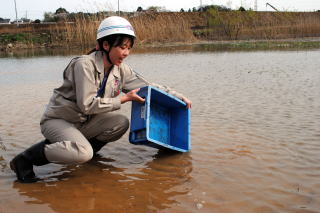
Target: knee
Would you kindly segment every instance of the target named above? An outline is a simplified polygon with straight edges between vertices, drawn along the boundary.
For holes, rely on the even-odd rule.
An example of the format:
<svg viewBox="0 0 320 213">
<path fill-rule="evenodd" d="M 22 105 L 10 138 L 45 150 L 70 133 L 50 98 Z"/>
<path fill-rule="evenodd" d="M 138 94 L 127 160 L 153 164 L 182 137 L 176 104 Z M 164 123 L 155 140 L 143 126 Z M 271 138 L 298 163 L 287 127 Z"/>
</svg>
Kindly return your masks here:
<svg viewBox="0 0 320 213">
<path fill-rule="evenodd" d="M 113 135 L 113 140 L 117 140 L 118 139 L 124 134 L 125 134 L 129 127 L 129 121 L 127 117 L 123 115 L 119 115 L 117 119 L 117 122 L 115 126 L 113 127 L 112 132 L 110 135 Z M 107 130 L 106 133 L 108 132 Z"/>
<path fill-rule="evenodd" d="M 124 132 L 125 133 L 129 127 L 129 121 L 127 117 L 123 115 L 119 115 L 118 121 L 119 123 L 120 124 L 116 127 L 118 128 L 120 132 Z"/>
<path fill-rule="evenodd" d="M 127 117 L 123 115 L 119 114 L 113 118 L 113 123 L 112 127 L 109 127 L 105 129 L 105 132 L 108 132 L 112 134 L 112 133 L 117 134 L 124 134 L 127 130 L 129 127 L 129 121 Z"/>
<path fill-rule="evenodd" d="M 93 150 L 91 146 L 89 145 L 76 144 L 77 147 L 76 148 L 78 152 L 77 153 L 74 157 L 74 163 L 79 164 L 85 163 L 93 158 Z"/>
<path fill-rule="evenodd" d="M 97 139 L 101 141 L 110 142 L 118 140 L 121 136 L 125 134 L 129 127 L 129 121 L 127 117 L 123 115 L 118 115 L 113 127 L 105 129 L 101 134 L 96 137 Z"/>
<path fill-rule="evenodd" d="M 48 160 L 53 163 L 64 164 L 79 164 L 84 163 L 92 159 L 93 155 L 93 150 L 89 142 L 85 143 L 85 141 L 81 142 L 69 141 L 61 141 L 63 142 L 58 142 L 46 145 L 45 148 L 45 155 Z"/>
</svg>

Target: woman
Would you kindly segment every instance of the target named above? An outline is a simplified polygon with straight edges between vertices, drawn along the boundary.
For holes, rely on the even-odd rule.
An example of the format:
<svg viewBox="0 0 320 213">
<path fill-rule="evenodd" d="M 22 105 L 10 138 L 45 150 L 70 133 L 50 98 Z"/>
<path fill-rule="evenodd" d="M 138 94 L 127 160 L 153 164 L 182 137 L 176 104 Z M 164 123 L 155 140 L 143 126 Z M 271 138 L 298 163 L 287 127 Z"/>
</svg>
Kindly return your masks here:
<svg viewBox="0 0 320 213">
<path fill-rule="evenodd" d="M 125 116 L 114 112 L 120 109 L 121 105 L 129 101 L 137 101 L 143 103 L 144 99 L 137 95 L 139 88 L 148 85 L 152 85 L 164 90 L 181 99 L 191 108 L 191 101 L 180 94 L 167 87 L 151 84 L 142 77 L 134 72 L 130 67 L 122 62 L 128 55 L 134 43 L 135 36 L 133 28 L 127 20 L 120 17 L 114 16 L 107 18 L 101 22 L 97 32 L 97 47 L 88 54 L 72 59 L 64 71 L 63 76 L 64 80 L 62 86 L 54 90 L 46 110 L 41 119 L 41 131 L 46 140 L 32 146 L 15 157 L 10 163 L 10 167 L 16 174 L 19 181 L 25 183 L 35 182 L 38 180 L 33 170 L 33 165 L 44 165 L 49 163 L 70 164 L 78 164 L 86 162 L 92 158 L 94 153 L 98 152 L 106 143 L 118 140 L 127 130 L 129 126 L 129 121 Z M 120 96 L 121 91 L 125 94 Z"/>
</svg>

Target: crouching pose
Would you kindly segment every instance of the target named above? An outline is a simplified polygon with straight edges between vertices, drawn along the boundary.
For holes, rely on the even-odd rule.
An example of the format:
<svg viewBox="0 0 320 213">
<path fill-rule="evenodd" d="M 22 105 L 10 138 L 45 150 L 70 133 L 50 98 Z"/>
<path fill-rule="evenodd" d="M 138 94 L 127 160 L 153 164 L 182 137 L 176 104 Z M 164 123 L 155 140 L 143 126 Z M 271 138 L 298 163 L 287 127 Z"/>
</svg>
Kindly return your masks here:
<svg viewBox="0 0 320 213">
<path fill-rule="evenodd" d="M 130 101 L 137 101 L 143 103 L 144 99 L 137 95 L 139 88 L 150 84 L 141 76 L 136 73 L 127 65 L 121 62 L 128 56 L 134 42 L 135 36 L 133 28 L 127 20 L 121 17 L 113 16 L 103 20 L 100 25 L 97 32 L 97 47 L 88 54 L 72 59 L 64 71 L 63 76 L 63 85 L 55 89 L 46 110 L 43 115 L 40 122 L 42 133 L 46 139 L 39 143 L 32 146 L 15 157 L 10 163 L 10 167 L 16 174 L 19 181 L 25 183 L 36 182 L 38 179 L 33 170 L 34 165 L 38 166 L 50 163 L 69 164 L 80 164 L 89 161 L 106 143 L 118 140 L 127 130 L 129 126 L 129 121 L 125 116 L 117 113 L 123 103 Z M 151 84 L 158 87 L 172 94 L 184 101 L 190 109 L 192 102 L 182 95 L 167 87 Z M 123 91 L 123 95 L 119 94 Z"/>
</svg>

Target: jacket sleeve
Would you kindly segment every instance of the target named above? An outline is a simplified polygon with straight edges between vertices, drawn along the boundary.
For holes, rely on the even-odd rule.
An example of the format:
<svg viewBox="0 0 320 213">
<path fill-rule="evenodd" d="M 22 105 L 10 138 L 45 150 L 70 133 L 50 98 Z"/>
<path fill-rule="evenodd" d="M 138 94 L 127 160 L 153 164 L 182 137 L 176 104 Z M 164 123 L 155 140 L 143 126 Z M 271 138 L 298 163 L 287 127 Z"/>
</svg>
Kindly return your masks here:
<svg viewBox="0 0 320 213">
<path fill-rule="evenodd" d="M 171 88 L 167 86 L 159 85 L 161 84 L 152 83 L 148 82 L 144 77 L 139 74 L 135 72 L 129 67 L 128 66 L 124 68 L 124 83 L 123 92 L 128 92 L 134 89 L 139 88 L 150 85 L 160 89 L 182 100 L 185 96 L 183 94 L 179 93 Z"/>
<path fill-rule="evenodd" d="M 73 73 L 74 77 L 76 97 L 76 101 L 78 106 L 83 113 L 87 115 L 100 113 L 105 112 L 113 111 L 119 109 L 121 106 L 120 97 L 108 98 L 104 98 L 96 97 L 97 91 L 97 87 L 95 84 L 95 79 L 94 72 L 95 68 L 93 62 L 85 58 L 81 58 L 75 62 Z"/>
<path fill-rule="evenodd" d="M 121 71 L 123 82 L 123 86 L 122 90 L 125 94 L 126 93 L 132 90 L 146 86 L 151 84 L 146 80 L 146 79 L 132 70 L 129 66 L 124 66 L 124 64 L 121 70 Z"/>
</svg>

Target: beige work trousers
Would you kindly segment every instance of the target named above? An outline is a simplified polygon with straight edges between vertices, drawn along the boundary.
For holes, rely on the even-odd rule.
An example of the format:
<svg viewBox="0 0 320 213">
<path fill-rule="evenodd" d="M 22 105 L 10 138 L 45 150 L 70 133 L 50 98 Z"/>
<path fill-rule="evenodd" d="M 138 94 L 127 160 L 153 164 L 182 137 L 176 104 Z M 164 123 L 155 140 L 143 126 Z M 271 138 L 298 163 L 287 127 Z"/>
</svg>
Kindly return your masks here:
<svg viewBox="0 0 320 213">
<path fill-rule="evenodd" d="M 51 142 L 45 146 L 45 154 L 48 160 L 53 163 L 66 164 L 77 164 L 89 161 L 93 156 L 93 150 L 88 140 L 92 138 L 95 138 L 100 141 L 105 142 L 111 142 L 119 139 L 127 130 L 129 126 L 129 120 L 123 115 L 112 112 L 102 113 L 93 116 L 84 123 L 79 123 L 73 124 L 61 119 L 56 119 L 46 120 L 41 126 L 41 131 L 45 138 Z"/>
</svg>

